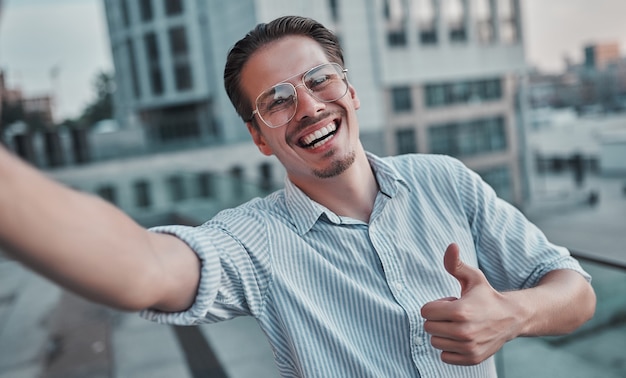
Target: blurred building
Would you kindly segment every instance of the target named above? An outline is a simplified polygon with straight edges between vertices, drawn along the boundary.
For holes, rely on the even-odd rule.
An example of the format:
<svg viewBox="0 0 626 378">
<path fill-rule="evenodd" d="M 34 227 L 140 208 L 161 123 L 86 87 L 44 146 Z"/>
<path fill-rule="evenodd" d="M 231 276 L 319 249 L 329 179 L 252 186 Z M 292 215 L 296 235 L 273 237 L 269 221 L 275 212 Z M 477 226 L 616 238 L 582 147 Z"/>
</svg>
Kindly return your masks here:
<svg viewBox="0 0 626 378">
<path fill-rule="evenodd" d="M 0 142 L 9 146 L 21 157 L 37 165 L 42 166 L 42 160 L 47 160 L 49 166 L 56 166 L 61 164 L 59 137 L 56 133 L 52 132 L 53 120 L 53 99 L 51 95 L 25 96 L 19 87 L 8 87 L 5 72 L 0 70 Z M 36 147 L 32 136 L 40 132 L 40 149 Z M 38 155 L 37 150 L 42 151 Z"/>
<path fill-rule="evenodd" d="M 52 111 L 53 107 L 53 98 L 49 95 L 40 95 L 21 99 L 23 100 L 21 102 L 25 113 L 31 115 L 36 116 L 44 125 L 49 126 L 54 124 Z"/>
<path fill-rule="evenodd" d="M 116 73 L 117 89 L 115 100 L 116 118 L 122 127 L 143 127 L 150 145 L 219 145 L 249 139 L 246 129 L 234 111 L 223 88 L 223 67 L 229 48 L 256 24 L 287 14 L 307 15 L 332 28 L 342 40 L 350 82 L 357 88 L 362 105 L 359 111 L 363 141 L 367 149 L 382 155 L 417 152 L 449 154 L 458 157 L 484 177 L 502 197 L 518 205 L 522 202 L 522 173 L 518 135 L 519 122 L 517 104 L 518 78 L 524 69 L 523 41 L 518 0 L 334 0 L 320 2 L 297 0 L 246 0 L 227 2 L 213 0 L 200 2 L 187 0 L 104 0 Z"/>
<path fill-rule="evenodd" d="M 522 205 L 523 170 L 518 132 L 521 128 L 521 109 L 518 105 L 521 78 L 525 68 L 519 2 L 508 0 L 448 0 L 444 1 L 424 0 L 407 1 L 389 0 L 380 2 L 370 11 L 380 33 L 370 43 L 373 53 L 377 91 L 381 96 L 384 112 L 386 150 L 392 154 L 418 152 L 448 154 L 459 158 L 491 184 L 501 197 L 517 205 Z M 368 21 L 363 19 L 364 29 L 368 28 Z"/>
<path fill-rule="evenodd" d="M 19 116 L 28 119 L 36 119 L 41 127 L 50 127 L 53 123 L 53 99 L 51 95 L 45 94 L 34 96 L 25 96 L 19 87 L 8 87 L 6 73 L 0 69 L 0 104 L 2 104 L 7 108 L 6 111 L 10 111 L 19 112 Z M 18 114 L 8 117 L 11 118 L 17 118 Z M 2 105 L 0 105 L 0 115 L 2 115 Z"/>
<path fill-rule="evenodd" d="M 616 41 L 611 43 L 600 43 L 588 45 L 584 49 L 585 63 L 585 67 L 597 70 L 603 70 L 610 64 L 615 64 L 621 59 L 619 45 Z"/>
<path fill-rule="evenodd" d="M 547 74 L 534 70 L 529 76 L 529 85 L 528 89 L 530 105 L 535 108 L 546 107 L 561 108 L 570 107 L 576 110 L 581 115 L 589 114 L 626 112 L 626 59 L 622 54 L 617 43 L 598 43 L 584 47 L 584 61 L 579 63 L 568 62 L 565 72 L 554 74 Z"/>
</svg>

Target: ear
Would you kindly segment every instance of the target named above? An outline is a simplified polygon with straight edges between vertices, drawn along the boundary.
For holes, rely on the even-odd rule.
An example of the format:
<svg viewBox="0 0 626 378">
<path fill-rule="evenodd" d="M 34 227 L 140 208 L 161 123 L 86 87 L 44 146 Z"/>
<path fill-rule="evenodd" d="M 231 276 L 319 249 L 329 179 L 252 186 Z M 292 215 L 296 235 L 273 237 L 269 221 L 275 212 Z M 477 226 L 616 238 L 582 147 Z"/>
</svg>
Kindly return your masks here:
<svg viewBox="0 0 626 378">
<path fill-rule="evenodd" d="M 273 155 L 273 152 L 270 146 L 266 142 L 264 137 L 258 128 L 253 125 L 251 121 L 247 122 L 246 121 L 246 125 L 250 134 L 252 137 L 253 141 L 256 145 L 261 153 L 267 156 Z"/>
<path fill-rule="evenodd" d="M 349 85 L 349 91 L 352 102 L 355 110 L 360 108 L 360 101 L 356 93 L 356 92 L 355 88 L 351 85 Z"/>
</svg>

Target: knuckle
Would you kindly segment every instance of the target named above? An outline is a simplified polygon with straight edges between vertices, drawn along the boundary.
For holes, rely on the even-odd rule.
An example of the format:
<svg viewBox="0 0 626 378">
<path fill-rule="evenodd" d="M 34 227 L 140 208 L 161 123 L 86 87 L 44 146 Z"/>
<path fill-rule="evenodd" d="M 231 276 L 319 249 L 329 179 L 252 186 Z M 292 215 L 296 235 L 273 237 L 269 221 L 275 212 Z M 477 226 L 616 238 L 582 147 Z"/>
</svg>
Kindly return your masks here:
<svg viewBox="0 0 626 378">
<path fill-rule="evenodd" d="M 473 317 L 473 312 L 470 306 L 464 304 L 460 304 L 456 312 L 455 317 L 457 321 L 462 322 L 469 322 Z"/>
<path fill-rule="evenodd" d="M 476 330 L 474 328 L 471 324 L 464 324 L 459 327 L 457 334 L 457 337 L 468 345 L 472 347 L 473 347 L 474 342 L 476 334 Z"/>
</svg>

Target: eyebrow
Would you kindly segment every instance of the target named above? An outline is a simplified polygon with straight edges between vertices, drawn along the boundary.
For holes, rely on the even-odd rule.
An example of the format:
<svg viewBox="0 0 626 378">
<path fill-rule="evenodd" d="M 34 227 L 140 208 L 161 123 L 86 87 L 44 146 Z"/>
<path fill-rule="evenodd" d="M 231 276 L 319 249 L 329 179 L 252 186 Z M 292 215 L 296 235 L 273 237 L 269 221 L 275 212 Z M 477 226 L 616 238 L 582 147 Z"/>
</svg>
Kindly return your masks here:
<svg viewBox="0 0 626 378">
<path fill-rule="evenodd" d="M 262 91 L 261 93 L 265 92 L 270 89 L 273 88 L 278 85 L 286 83 L 299 76 L 302 76 L 309 71 L 320 66 L 327 64 L 334 63 L 329 61 L 330 62 L 325 62 L 314 65 L 303 71 L 299 73 L 293 75 L 287 78 L 276 83 Z"/>
</svg>

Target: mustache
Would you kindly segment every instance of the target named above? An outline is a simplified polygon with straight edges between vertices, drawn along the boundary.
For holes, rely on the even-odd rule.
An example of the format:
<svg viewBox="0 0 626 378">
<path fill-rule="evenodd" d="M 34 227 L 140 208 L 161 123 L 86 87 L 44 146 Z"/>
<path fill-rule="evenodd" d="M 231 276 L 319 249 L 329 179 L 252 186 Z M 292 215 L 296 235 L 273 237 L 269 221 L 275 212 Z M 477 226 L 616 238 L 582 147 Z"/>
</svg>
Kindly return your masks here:
<svg viewBox="0 0 626 378">
<path fill-rule="evenodd" d="M 296 125 L 289 134 L 290 138 L 298 134 L 308 127 L 319 122 L 324 119 L 329 118 L 339 118 L 344 116 L 344 112 L 336 110 L 334 111 L 325 111 L 314 117 L 309 117 L 305 118 Z"/>
</svg>

